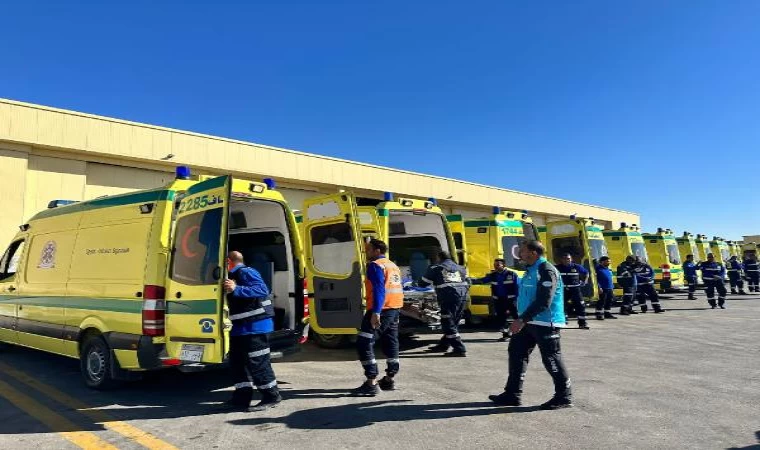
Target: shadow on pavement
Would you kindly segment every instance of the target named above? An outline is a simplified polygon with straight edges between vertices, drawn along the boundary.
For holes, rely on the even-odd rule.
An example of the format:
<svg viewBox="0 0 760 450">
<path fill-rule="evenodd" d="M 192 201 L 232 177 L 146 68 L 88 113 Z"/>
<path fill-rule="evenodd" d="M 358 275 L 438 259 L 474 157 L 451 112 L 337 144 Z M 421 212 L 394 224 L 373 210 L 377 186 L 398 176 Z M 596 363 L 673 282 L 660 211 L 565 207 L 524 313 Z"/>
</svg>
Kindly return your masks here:
<svg viewBox="0 0 760 450">
<path fill-rule="evenodd" d="M 757 444 L 755 444 L 743 447 L 733 447 L 726 449 L 729 450 L 760 450 L 760 430 L 755 433 Z"/>
<path fill-rule="evenodd" d="M 490 402 L 456 403 L 418 405 L 404 404 L 410 400 L 390 400 L 316 408 L 296 411 L 287 416 L 278 418 L 250 418 L 233 420 L 228 422 L 235 425 L 257 425 L 281 423 L 289 428 L 310 430 L 349 429 L 362 428 L 379 422 L 398 422 L 414 420 L 433 420 L 460 417 L 482 416 L 496 414 L 531 412 L 539 410 L 537 406 L 508 408 L 498 407 Z"/>
</svg>

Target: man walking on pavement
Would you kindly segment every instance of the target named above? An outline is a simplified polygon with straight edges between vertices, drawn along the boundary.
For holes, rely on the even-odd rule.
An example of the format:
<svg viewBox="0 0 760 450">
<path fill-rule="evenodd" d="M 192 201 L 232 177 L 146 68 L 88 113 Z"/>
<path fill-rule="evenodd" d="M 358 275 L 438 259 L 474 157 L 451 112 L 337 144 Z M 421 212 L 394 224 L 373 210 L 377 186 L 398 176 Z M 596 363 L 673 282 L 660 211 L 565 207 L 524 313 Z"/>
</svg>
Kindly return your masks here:
<svg viewBox="0 0 760 450">
<path fill-rule="evenodd" d="M 399 372 L 399 346 L 398 335 L 399 311 L 403 304 L 403 290 L 400 269 L 386 257 L 387 245 L 382 240 L 372 239 L 364 245 L 367 258 L 367 275 L 365 281 L 366 303 L 367 309 L 363 318 L 357 338 L 357 351 L 366 379 L 362 385 L 350 392 L 355 396 L 375 397 L 379 391 L 378 387 L 383 390 L 395 390 L 394 376 Z M 376 334 L 379 334 L 381 347 L 386 357 L 386 375 L 378 382 L 378 368 L 374 350 Z"/>
<path fill-rule="evenodd" d="M 696 300 L 696 297 L 694 295 L 698 281 L 697 272 L 697 265 L 694 261 L 694 256 L 690 254 L 686 256 L 686 260 L 682 266 L 686 282 L 688 286 L 688 300 Z"/>
<path fill-rule="evenodd" d="M 750 292 L 760 292 L 760 264 L 758 264 L 757 255 L 753 253 L 749 253 L 744 260 L 744 266 L 746 275 L 748 282 L 748 287 Z"/>
<path fill-rule="evenodd" d="M 596 320 L 613 319 L 618 319 L 610 313 L 614 297 L 613 289 L 614 291 L 613 274 L 610 265 L 611 261 L 608 256 L 602 256 L 599 260 L 599 264 L 595 267 L 597 281 L 599 288 L 599 298 L 596 304 Z"/>
<path fill-rule="evenodd" d="M 226 407 L 251 411 L 261 411 L 275 406 L 282 401 L 270 359 L 269 335 L 275 326 L 273 322 L 274 312 L 269 290 L 258 271 L 245 265 L 243 255 L 237 251 L 230 251 L 227 258 L 228 276 L 223 285 L 226 294 L 232 328 L 230 334 L 229 362 L 235 388 L 231 399 L 224 403 Z M 261 401 L 250 409 L 254 386 L 261 395 Z"/>
<path fill-rule="evenodd" d="M 721 309 L 725 309 L 725 299 L 727 292 L 725 287 L 724 280 L 726 274 L 725 267 L 720 263 L 715 260 L 713 253 L 708 253 L 707 257 L 707 261 L 699 263 L 698 267 L 702 272 L 702 278 L 706 288 L 707 299 L 712 309 L 716 309 L 715 291 L 718 290 L 718 299 L 717 304 Z"/>
<path fill-rule="evenodd" d="M 527 264 L 526 272 L 520 284 L 518 299 L 518 318 L 511 324 L 510 329 L 513 333 L 508 349 L 509 357 L 509 373 L 504 392 L 498 395 L 492 395 L 488 398 L 498 405 L 509 406 L 520 406 L 524 379 L 529 357 L 534 348 L 538 345 L 544 365 L 554 381 L 554 397 L 539 407 L 545 410 L 553 410 L 572 406 L 571 382 L 561 356 L 560 345 L 560 328 L 565 326 L 565 319 L 563 297 L 563 285 L 558 270 L 544 258 L 544 247 L 539 241 L 531 240 L 521 244 L 519 258 Z"/>
<path fill-rule="evenodd" d="M 662 313 L 666 311 L 660 306 L 659 297 L 654 287 L 654 283 L 655 273 L 651 266 L 640 258 L 636 257 L 634 269 L 637 285 L 637 294 L 642 314 L 648 311 L 646 302 L 649 298 L 655 313 Z"/>
<path fill-rule="evenodd" d="M 572 255 L 568 253 L 562 256 L 562 263 L 556 266 L 561 276 L 564 287 L 564 294 L 565 300 L 576 313 L 579 328 L 584 329 L 589 329 L 586 316 L 585 303 L 583 296 L 582 287 L 586 283 L 589 273 L 582 265 L 573 262 Z"/>
<path fill-rule="evenodd" d="M 458 326 L 463 314 L 469 287 L 465 269 L 451 260 L 451 256 L 446 252 L 441 251 L 437 256 L 437 263 L 429 267 L 426 273 L 418 283 L 424 287 L 430 285 L 434 286 L 441 311 L 441 326 L 444 334 L 438 344 L 427 350 L 431 352 L 446 352 L 451 346 L 452 352 L 444 353 L 445 356 L 460 357 L 466 357 L 466 350 L 458 330 Z"/>
<path fill-rule="evenodd" d="M 745 295 L 743 279 L 744 273 L 744 265 L 738 260 L 736 255 L 732 255 L 727 264 L 727 270 L 732 294 L 736 294 Z"/>
<path fill-rule="evenodd" d="M 635 260 L 634 256 L 630 255 L 617 267 L 617 280 L 623 291 L 623 299 L 620 311 L 620 315 L 624 315 L 639 314 L 633 308 L 636 298 L 637 284 L 634 270 L 635 264 Z"/>
<path fill-rule="evenodd" d="M 471 279 L 471 284 L 490 284 L 495 314 L 502 334 L 498 341 L 503 342 L 507 340 L 510 336 L 508 329 L 509 325 L 508 321 L 509 317 L 513 320 L 517 318 L 516 300 L 519 280 L 519 275 L 515 272 L 506 268 L 504 259 L 498 258 L 494 260 L 494 270 L 482 278 Z"/>
</svg>

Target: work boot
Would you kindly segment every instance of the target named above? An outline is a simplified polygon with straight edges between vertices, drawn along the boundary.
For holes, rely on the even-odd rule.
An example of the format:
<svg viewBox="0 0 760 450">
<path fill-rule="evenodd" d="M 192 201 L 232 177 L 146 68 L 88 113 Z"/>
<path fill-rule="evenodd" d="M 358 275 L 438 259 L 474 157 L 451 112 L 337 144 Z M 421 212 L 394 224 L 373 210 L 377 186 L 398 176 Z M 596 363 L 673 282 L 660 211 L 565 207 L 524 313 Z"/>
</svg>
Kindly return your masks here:
<svg viewBox="0 0 760 450">
<path fill-rule="evenodd" d="M 605 316 L 600 312 L 595 313 L 597 321 L 598 320 L 604 320 L 605 318 Z"/>
<path fill-rule="evenodd" d="M 590 329 L 586 320 L 582 319 L 578 321 L 578 325 L 579 329 Z"/>
<path fill-rule="evenodd" d="M 747 292 L 743 290 L 740 290 L 739 293 L 739 295 L 747 295 Z"/>
<path fill-rule="evenodd" d="M 360 397 L 373 397 L 377 395 L 379 391 L 377 384 L 373 384 L 370 380 L 366 380 L 362 385 L 354 389 L 349 393 L 353 396 Z"/>
<path fill-rule="evenodd" d="M 261 391 L 262 397 L 261 401 L 259 403 L 248 409 L 249 412 L 256 412 L 263 411 L 268 409 L 273 408 L 282 401 L 282 398 L 277 387 L 272 387 L 274 388 L 263 390 Z"/>
<path fill-rule="evenodd" d="M 253 393 L 253 388 L 243 388 L 241 389 L 236 389 L 233 393 L 231 398 L 220 405 L 219 406 L 220 409 L 237 410 L 246 410 L 250 405 L 251 400 Z"/>
<path fill-rule="evenodd" d="M 636 315 L 640 313 L 636 311 L 631 308 L 629 311 L 630 316 L 631 315 Z"/>
<path fill-rule="evenodd" d="M 380 381 L 379 379 L 378 385 L 381 390 L 386 391 L 391 391 L 395 390 L 395 382 L 393 378 L 386 375 Z"/>
<path fill-rule="evenodd" d="M 658 304 L 654 305 L 653 304 L 654 313 L 663 313 L 666 311 Z"/>
<path fill-rule="evenodd" d="M 457 350 L 453 350 L 453 351 L 446 353 L 445 352 L 443 356 L 448 357 L 466 357 L 466 353 L 465 351 Z"/>
<path fill-rule="evenodd" d="M 489 395 L 489 399 L 496 404 L 502 406 L 521 406 L 521 399 L 514 395 L 510 394 L 505 391 L 498 395 Z"/>
<path fill-rule="evenodd" d="M 648 309 L 647 305 L 643 304 L 641 306 L 641 313 L 647 313 Z"/>
<path fill-rule="evenodd" d="M 689 295 L 687 299 L 690 300 L 696 300 L 696 297 L 690 294 Z"/>
<path fill-rule="evenodd" d="M 445 352 L 449 350 L 449 345 L 440 343 L 437 344 L 427 349 L 426 352 L 435 353 Z"/>
<path fill-rule="evenodd" d="M 510 334 L 507 332 L 502 332 L 502 336 L 496 340 L 498 341 L 496 342 L 505 342 L 510 338 Z"/>
<path fill-rule="evenodd" d="M 566 408 L 569 408 L 573 406 L 572 399 L 568 397 L 563 398 L 554 396 L 553 398 L 539 406 L 539 409 L 544 410 L 554 410 Z"/>
<path fill-rule="evenodd" d="M 735 290 L 737 289 L 731 289 L 731 294 L 734 294 L 735 295 L 739 293 Z"/>
<path fill-rule="evenodd" d="M 604 318 L 607 319 L 611 319 L 615 320 L 618 318 L 615 316 L 610 312 L 605 312 L 604 314 Z"/>
<path fill-rule="evenodd" d="M 630 313 L 629 313 L 627 309 L 623 308 L 620 308 L 620 315 L 623 316 L 629 316 L 632 314 Z"/>
<path fill-rule="evenodd" d="M 722 309 L 726 309 L 724 305 L 719 305 L 719 308 Z"/>
</svg>

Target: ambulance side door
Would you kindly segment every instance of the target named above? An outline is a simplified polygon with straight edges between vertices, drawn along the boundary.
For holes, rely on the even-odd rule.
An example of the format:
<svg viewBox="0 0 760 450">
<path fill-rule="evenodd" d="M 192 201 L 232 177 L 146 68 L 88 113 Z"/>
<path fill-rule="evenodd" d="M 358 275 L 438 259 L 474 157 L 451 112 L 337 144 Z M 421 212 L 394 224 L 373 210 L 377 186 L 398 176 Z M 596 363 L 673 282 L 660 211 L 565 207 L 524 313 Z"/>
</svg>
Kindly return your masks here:
<svg viewBox="0 0 760 450">
<path fill-rule="evenodd" d="M 465 234 L 464 222 L 460 216 L 447 216 L 447 221 L 454 243 L 455 248 L 452 253 L 456 255 L 456 260 L 458 264 L 467 267 L 467 246 Z"/>
<path fill-rule="evenodd" d="M 355 334 L 360 326 L 365 307 L 362 293 L 364 269 L 364 257 L 363 242 L 354 199 L 350 193 L 340 193 L 308 199 L 304 202 L 303 221 L 304 232 L 303 236 L 308 284 L 313 293 L 310 303 L 310 325 L 315 332 L 322 334 Z"/>
<path fill-rule="evenodd" d="M 5 251 L 0 260 L 0 342 L 14 343 L 18 343 L 17 326 L 18 297 L 19 281 L 18 271 L 22 264 L 22 258 L 25 241 L 25 239 L 21 238 L 13 241 Z"/>
<path fill-rule="evenodd" d="M 224 267 L 227 249 L 228 223 L 230 200 L 231 177 L 223 176 L 203 181 L 190 187 L 178 203 L 171 247 L 171 258 L 166 288 L 166 343 L 169 356 L 186 362 L 221 363 L 225 356 L 223 309 L 224 297 L 222 286 L 226 271 Z"/>
</svg>

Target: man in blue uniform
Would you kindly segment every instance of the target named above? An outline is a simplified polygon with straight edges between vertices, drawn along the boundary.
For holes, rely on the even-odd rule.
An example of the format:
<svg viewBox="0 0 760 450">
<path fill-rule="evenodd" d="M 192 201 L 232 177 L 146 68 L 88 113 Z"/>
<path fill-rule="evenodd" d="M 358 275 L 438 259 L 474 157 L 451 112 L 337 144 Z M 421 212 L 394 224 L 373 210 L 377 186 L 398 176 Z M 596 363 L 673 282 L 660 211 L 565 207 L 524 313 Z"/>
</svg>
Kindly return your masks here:
<svg viewBox="0 0 760 450">
<path fill-rule="evenodd" d="M 442 251 L 437 254 L 437 263 L 429 267 L 426 273 L 419 283 L 423 287 L 430 285 L 434 286 L 441 311 L 441 326 L 444 334 L 439 343 L 429 349 L 428 352 L 446 352 L 451 346 L 452 352 L 444 353 L 445 356 L 466 357 L 466 350 L 458 331 L 458 326 L 463 314 L 469 287 L 465 269 L 453 261 L 447 252 Z"/>
<path fill-rule="evenodd" d="M 259 272 L 252 268 L 245 266 L 242 254 L 237 251 L 230 251 L 227 258 L 228 276 L 223 285 L 226 294 L 232 328 L 230 334 L 229 362 L 233 378 L 235 390 L 231 399 L 226 402 L 227 407 L 251 411 L 260 411 L 273 407 L 282 401 L 270 359 L 269 335 L 273 330 L 273 322 L 274 312 L 269 291 Z M 261 401 L 250 409 L 254 386 L 261 395 Z"/>
<path fill-rule="evenodd" d="M 497 340 L 504 343 L 510 336 L 508 330 L 509 325 L 508 318 L 517 319 L 517 314 L 516 301 L 518 289 L 519 275 L 515 272 L 506 268 L 504 259 L 499 258 L 494 260 L 494 270 L 482 278 L 471 279 L 472 284 L 490 284 L 495 313 L 502 336 Z"/>
<path fill-rule="evenodd" d="M 754 293 L 760 292 L 760 264 L 758 264 L 757 256 L 751 252 L 744 260 L 745 271 L 748 282 L 749 291 Z"/>
<path fill-rule="evenodd" d="M 613 289 L 614 291 L 613 274 L 610 265 L 611 261 L 608 256 L 602 256 L 599 260 L 599 264 L 595 268 L 596 272 L 597 282 L 599 286 L 599 299 L 596 304 L 596 316 L 597 320 L 612 319 L 618 319 L 611 313 L 611 309 L 614 298 Z"/>
<path fill-rule="evenodd" d="M 721 309 L 725 309 L 725 299 L 727 292 L 725 287 L 724 280 L 726 273 L 724 266 L 716 261 L 713 254 L 709 253 L 707 256 L 707 261 L 702 262 L 698 265 L 698 269 L 702 271 L 702 278 L 705 285 L 708 302 L 711 305 L 712 309 L 716 309 L 715 291 L 718 290 L 718 299 L 717 304 Z"/>
<path fill-rule="evenodd" d="M 655 313 L 662 313 L 666 311 L 660 305 L 659 298 L 654 286 L 655 273 L 651 266 L 636 256 L 636 262 L 634 266 L 634 273 L 636 277 L 637 287 L 637 294 L 642 314 L 648 311 L 646 302 L 649 298 Z"/>
<path fill-rule="evenodd" d="M 585 303 L 583 296 L 582 288 L 586 283 L 589 273 L 582 265 L 574 263 L 571 255 L 569 253 L 562 256 L 562 263 L 557 265 L 556 268 L 560 273 L 564 287 L 564 298 L 570 308 L 574 311 L 577 318 L 579 328 L 584 329 L 589 329 L 586 316 Z"/>
<path fill-rule="evenodd" d="M 565 326 L 565 320 L 563 296 L 563 285 L 558 270 L 544 258 L 544 247 L 539 241 L 531 240 L 521 244 L 519 257 L 528 265 L 524 276 L 520 284 L 518 299 L 518 310 L 519 318 L 512 322 L 510 329 L 513 334 L 508 347 L 509 359 L 509 376 L 503 393 L 489 396 L 490 400 L 499 405 L 508 406 L 520 406 L 524 379 L 529 356 L 537 344 L 545 367 L 553 379 L 555 392 L 553 398 L 541 405 L 540 409 L 553 410 L 573 406 L 570 380 L 561 356 L 560 345 L 560 328 Z"/>
<path fill-rule="evenodd" d="M 686 256 L 686 260 L 682 266 L 684 272 L 685 280 L 688 286 L 688 300 L 696 300 L 696 297 L 694 295 L 698 281 L 697 272 L 697 265 L 694 261 L 694 256 L 690 254 Z"/>
<path fill-rule="evenodd" d="M 635 264 L 635 260 L 634 256 L 630 255 L 617 267 L 617 279 L 618 283 L 623 290 L 623 299 L 620 311 L 620 315 L 624 315 L 639 314 L 633 310 L 633 306 L 636 299 L 637 284 L 634 270 Z"/>
<path fill-rule="evenodd" d="M 733 255 L 729 260 L 727 264 L 727 270 L 732 294 L 736 294 L 745 295 L 743 279 L 744 273 L 744 267 L 742 263 L 738 261 L 737 256 Z"/>
</svg>

